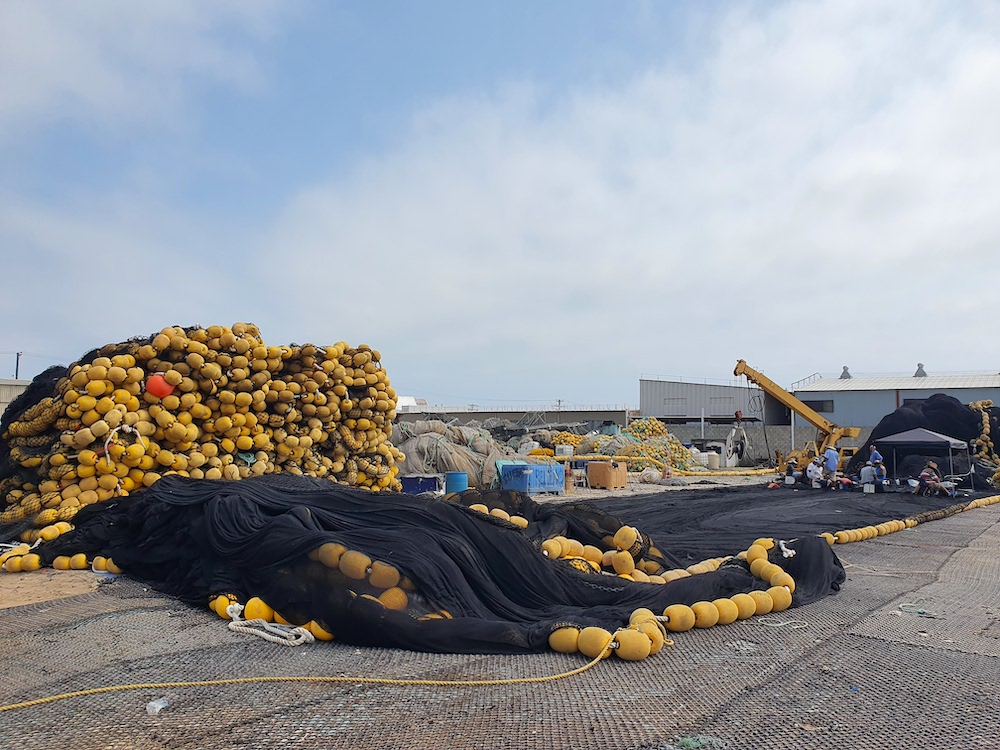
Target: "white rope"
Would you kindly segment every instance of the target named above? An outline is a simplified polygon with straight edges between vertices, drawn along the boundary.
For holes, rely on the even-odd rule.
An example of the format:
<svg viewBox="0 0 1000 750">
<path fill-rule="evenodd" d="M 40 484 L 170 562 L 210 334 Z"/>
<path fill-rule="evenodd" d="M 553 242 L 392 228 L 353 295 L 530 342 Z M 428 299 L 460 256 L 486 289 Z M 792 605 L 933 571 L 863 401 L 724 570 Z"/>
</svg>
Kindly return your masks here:
<svg viewBox="0 0 1000 750">
<path fill-rule="evenodd" d="M 783 540 L 779 540 L 779 547 L 782 553 L 785 558 L 790 558 L 796 556 L 796 551 L 792 549 L 788 548 Z"/>
<path fill-rule="evenodd" d="M 226 610 L 231 619 L 227 629 L 233 632 L 255 635 L 271 642 L 283 645 L 292 646 L 312 643 L 316 640 L 312 633 L 303 627 L 288 626 L 269 622 L 263 619 L 242 620 L 242 614 L 245 607 L 236 601 L 227 605 Z"/>
<path fill-rule="evenodd" d="M 109 433 L 107 438 L 104 443 L 104 453 L 109 468 L 113 466 L 113 462 L 110 456 L 109 449 L 111 443 L 121 427 L 117 427 Z"/>
<path fill-rule="evenodd" d="M 304 628 L 288 626 L 272 623 L 262 619 L 231 621 L 228 625 L 229 630 L 233 632 L 256 635 L 273 643 L 290 646 L 296 646 L 315 642 L 313 634 Z"/>
</svg>

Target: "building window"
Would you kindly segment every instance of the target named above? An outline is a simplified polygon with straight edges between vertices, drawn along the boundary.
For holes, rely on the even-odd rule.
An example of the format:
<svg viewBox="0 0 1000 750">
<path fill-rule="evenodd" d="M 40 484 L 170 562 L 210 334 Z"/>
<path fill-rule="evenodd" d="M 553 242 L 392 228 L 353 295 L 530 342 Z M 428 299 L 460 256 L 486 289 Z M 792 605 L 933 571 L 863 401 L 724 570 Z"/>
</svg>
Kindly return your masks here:
<svg viewBox="0 0 1000 750">
<path fill-rule="evenodd" d="M 664 398 L 664 416 L 686 416 L 686 398 Z"/>
<path fill-rule="evenodd" d="M 829 414 L 834 412 L 834 400 L 803 400 L 804 404 L 819 413 Z"/>
</svg>

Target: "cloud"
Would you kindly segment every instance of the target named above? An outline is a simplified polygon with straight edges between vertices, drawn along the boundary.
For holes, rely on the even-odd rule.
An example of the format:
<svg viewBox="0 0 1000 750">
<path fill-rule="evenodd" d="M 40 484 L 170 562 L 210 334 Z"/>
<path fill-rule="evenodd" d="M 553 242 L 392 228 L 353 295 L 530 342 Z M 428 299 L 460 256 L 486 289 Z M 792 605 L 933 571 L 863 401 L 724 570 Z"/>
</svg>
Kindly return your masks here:
<svg viewBox="0 0 1000 750">
<path fill-rule="evenodd" d="M 740 356 L 787 382 L 817 370 L 910 370 L 917 353 L 941 370 L 995 368 L 978 329 L 951 302 L 992 296 L 999 275 L 987 261 L 1000 239 L 995 209 L 1000 194 L 1000 58 L 997 10 L 990 4 L 836 2 L 767 5 L 763 14 L 729 13 L 694 65 L 657 64 L 618 90 L 580 89 L 549 98 L 524 81 L 497 92 L 442 101 L 419 112 L 399 147 L 297 195 L 270 236 L 262 275 L 282 252 L 318 273 L 297 279 L 299 318 L 370 338 L 390 351 L 402 388 L 441 394 L 440 403 L 496 397 L 633 401 L 639 372 L 725 377 Z"/>
<path fill-rule="evenodd" d="M 40 126 L 70 122 L 105 129 L 121 129 L 143 122 L 159 120 L 177 111 L 191 78 L 249 89 L 260 84 L 260 69 L 250 49 L 270 37 L 281 4 L 275 0 L 226 0 L 204 4 L 193 0 L 97 0 L 93 2 L 12 0 L 0 6 L 0 138 L 25 137 Z"/>
<path fill-rule="evenodd" d="M 725 378 L 739 357 L 784 384 L 814 372 L 911 371 L 918 358 L 931 370 L 996 370 L 988 323 L 1000 273 L 994 258 L 1000 232 L 994 217 L 1000 194 L 1000 13 L 993 4 L 832 0 L 727 9 L 690 48 L 696 57 L 654 60 L 621 85 L 551 91 L 524 79 L 423 104 L 389 150 L 358 155 L 355 167 L 293 190 L 276 220 L 249 215 L 238 229 L 123 191 L 70 206 L 8 200 L 0 216 L 0 244 L 21 259 L 25 283 L 12 290 L 6 304 L 29 313 L 35 351 L 81 353 L 87 346 L 179 323 L 254 320 L 269 341 L 366 342 L 380 349 L 399 392 L 453 404 L 499 401 L 635 402 L 639 373 Z M 210 50 L 175 62 L 164 52 L 104 51 L 98 44 L 79 57 L 101 76 L 38 70 L 43 95 L 0 94 L 0 110 L 17 111 L 18 122 L 60 116 L 110 121 L 136 97 L 138 117 L 156 113 L 156 96 L 139 91 L 163 82 L 181 98 L 193 79 L 252 84 L 255 67 L 185 4 L 176 28 Z M 79 114 L 67 101 L 85 102 Z"/>
</svg>

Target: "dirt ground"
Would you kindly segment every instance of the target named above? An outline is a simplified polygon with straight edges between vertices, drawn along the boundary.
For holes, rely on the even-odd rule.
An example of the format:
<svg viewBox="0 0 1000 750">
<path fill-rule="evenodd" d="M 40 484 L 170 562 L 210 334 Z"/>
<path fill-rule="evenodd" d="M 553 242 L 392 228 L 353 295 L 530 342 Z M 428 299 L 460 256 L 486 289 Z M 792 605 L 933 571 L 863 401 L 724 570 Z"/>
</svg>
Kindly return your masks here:
<svg viewBox="0 0 1000 750">
<path fill-rule="evenodd" d="M 103 578 L 99 575 L 89 570 L 75 571 L 58 571 L 51 569 L 44 569 L 29 573 L 0 573 L 0 609 L 47 601 L 84 594 L 95 590 Z"/>
<path fill-rule="evenodd" d="M 639 483 L 637 476 L 630 475 L 627 485 L 624 489 L 602 490 L 576 486 L 571 493 L 562 495 L 548 494 L 532 495 L 532 499 L 538 502 L 564 502 L 596 500 L 614 497 L 636 496 L 669 491 L 711 489 L 719 487 L 739 486 L 752 487 L 761 486 L 770 481 L 772 475 L 761 475 L 745 476 L 735 474 L 731 476 L 687 476 L 675 478 L 672 484 L 665 485 Z"/>
</svg>

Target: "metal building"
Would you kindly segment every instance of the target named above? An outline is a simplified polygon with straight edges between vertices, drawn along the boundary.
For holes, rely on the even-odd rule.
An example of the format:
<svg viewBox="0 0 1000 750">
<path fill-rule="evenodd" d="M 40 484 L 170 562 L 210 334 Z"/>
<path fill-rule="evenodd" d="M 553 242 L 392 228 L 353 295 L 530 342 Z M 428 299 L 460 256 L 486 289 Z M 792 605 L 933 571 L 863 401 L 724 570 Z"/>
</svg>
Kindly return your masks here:
<svg viewBox="0 0 1000 750">
<path fill-rule="evenodd" d="M 761 420 L 763 416 L 764 402 L 760 389 L 754 386 L 740 385 L 733 383 L 714 383 L 706 381 L 691 381 L 658 379 L 653 376 L 642 376 L 639 385 L 639 410 L 642 417 L 654 417 L 670 423 L 681 424 L 704 420 L 710 423 L 731 423 L 737 411 L 741 411 L 746 421 Z"/>
<path fill-rule="evenodd" d="M 32 381 L 29 380 L 0 379 L 0 416 L 6 410 L 7 406 L 25 390 Z"/>
<path fill-rule="evenodd" d="M 818 377 L 793 384 L 792 391 L 798 398 L 830 421 L 841 426 L 874 427 L 881 419 L 909 401 L 925 399 L 940 392 L 949 395 L 964 403 L 988 399 L 1000 404 L 1000 374 L 967 374 L 955 375 L 868 377 L 855 377 L 848 379 Z M 795 426 L 806 426 L 805 422 L 796 417 Z M 773 423 L 769 413 L 768 424 Z"/>
</svg>

